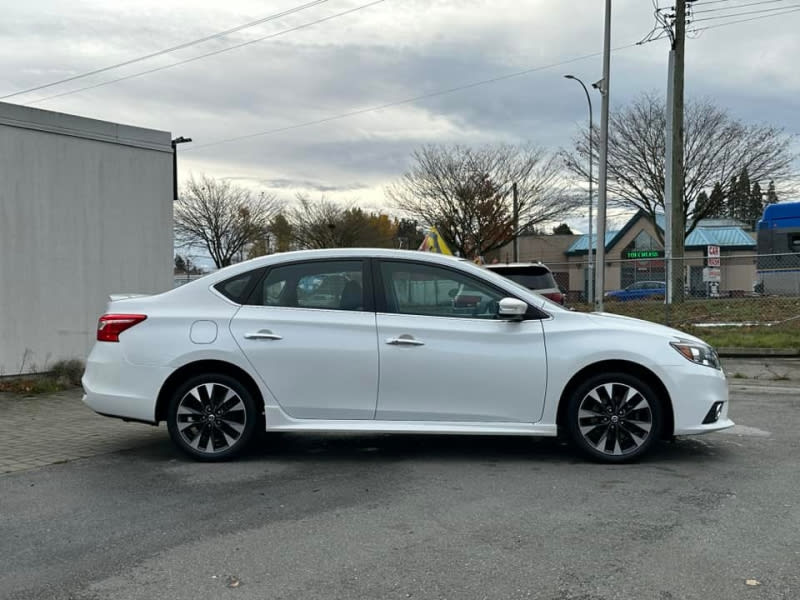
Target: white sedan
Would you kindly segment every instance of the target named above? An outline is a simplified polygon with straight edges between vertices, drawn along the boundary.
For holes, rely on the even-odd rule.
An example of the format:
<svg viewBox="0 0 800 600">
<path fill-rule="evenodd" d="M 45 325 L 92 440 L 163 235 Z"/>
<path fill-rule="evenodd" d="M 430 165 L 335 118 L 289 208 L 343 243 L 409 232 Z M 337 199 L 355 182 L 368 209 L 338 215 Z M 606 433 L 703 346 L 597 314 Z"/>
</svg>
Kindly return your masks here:
<svg viewBox="0 0 800 600">
<path fill-rule="evenodd" d="M 258 428 L 269 431 L 430 433 L 553 436 L 564 433 L 591 458 L 615 463 L 639 458 L 660 438 L 710 432 L 730 427 L 727 384 L 715 351 L 699 339 L 657 324 L 608 314 L 572 312 L 504 278 L 465 261 L 430 253 L 369 249 L 341 249 L 277 254 L 238 264 L 159 295 L 114 295 L 98 325 L 97 338 L 83 378 L 84 401 L 99 414 L 156 424 L 165 420 L 175 445 L 200 461 L 231 458 L 246 446 Z"/>
</svg>

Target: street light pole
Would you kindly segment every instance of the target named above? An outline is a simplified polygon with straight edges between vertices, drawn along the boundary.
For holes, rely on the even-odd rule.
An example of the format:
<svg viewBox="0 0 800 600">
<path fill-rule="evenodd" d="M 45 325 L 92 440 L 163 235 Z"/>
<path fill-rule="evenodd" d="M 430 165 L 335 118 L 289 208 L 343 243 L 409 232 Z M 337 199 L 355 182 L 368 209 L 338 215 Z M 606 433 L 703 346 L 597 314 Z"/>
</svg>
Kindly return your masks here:
<svg viewBox="0 0 800 600">
<path fill-rule="evenodd" d="M 178 188 L 177 165 L 177 144 L 192 142 L 193 139 L 180 136 L 171 140 L 171 145 L 173 152 L 173 199 L 178 201 Z"/>
<path fill-rule="evenodd" d="M 588 104 L 589 114 L 589 177 L 588 202 L 589 212 L 587 266 L 587 299 L 590 304 L 594 302 L 594 282 L 593 255 L 593 159 L 593 111 L 591 99 L 587 88 L 582 80 L 569 74 L 564 77 L 578 82 L 584 90 Z"/>
</svg>

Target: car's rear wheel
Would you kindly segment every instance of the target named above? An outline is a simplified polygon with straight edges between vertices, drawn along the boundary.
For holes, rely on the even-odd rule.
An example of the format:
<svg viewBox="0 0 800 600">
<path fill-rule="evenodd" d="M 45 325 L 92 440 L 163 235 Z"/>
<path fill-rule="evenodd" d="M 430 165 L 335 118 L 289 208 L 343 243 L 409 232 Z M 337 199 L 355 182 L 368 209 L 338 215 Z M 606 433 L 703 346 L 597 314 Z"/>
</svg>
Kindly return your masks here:
<svg viewBox="0 0 800 600">
<path fill-rule="evenodd" d="M 637 459 L 647 452 L 661 435 L 662 413 L 660 401 L 648 384 L 637 377 L 623 373 L 608 373 L 593 376 L 575 389 L 570 398 L 567 413 L 570 436 L 574 443 L 585 453 L 594 459 L 606 462 L 625 462 Z"/>
<path fill-rule="evenodd" d="M 237 380 L 227 375 L 211 373 L 193 377 L 178 388 L 171 398 L 167 420 L 168 430 L 173 442 L 182 450 L 196 459 L 204 461 L 217 461 L 231 458 L 241 452 L 253 437 L 258 415 L 252 394 Z"/>
</svg>

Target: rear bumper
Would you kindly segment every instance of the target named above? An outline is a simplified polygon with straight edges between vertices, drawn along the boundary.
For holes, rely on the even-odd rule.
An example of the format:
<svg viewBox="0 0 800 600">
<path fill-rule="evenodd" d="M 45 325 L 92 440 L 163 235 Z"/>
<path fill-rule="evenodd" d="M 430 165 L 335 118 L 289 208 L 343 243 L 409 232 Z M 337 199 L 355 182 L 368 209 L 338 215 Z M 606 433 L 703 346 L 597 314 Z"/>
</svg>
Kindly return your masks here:
<svg viewBox="0 0 800 600">
<path fill-rule="evenodd" d="M 88 357 L 82 383 L 84 391 L 83 402 L 99 414 L 150 423 L 155 423 L 156 405 L 159 392 L 163 383 L 174 370 L 168 367 L 142 366 L 133 365 L 126 361 L 118 344 L 110 343 L 97 343 Z"/>
</svg>

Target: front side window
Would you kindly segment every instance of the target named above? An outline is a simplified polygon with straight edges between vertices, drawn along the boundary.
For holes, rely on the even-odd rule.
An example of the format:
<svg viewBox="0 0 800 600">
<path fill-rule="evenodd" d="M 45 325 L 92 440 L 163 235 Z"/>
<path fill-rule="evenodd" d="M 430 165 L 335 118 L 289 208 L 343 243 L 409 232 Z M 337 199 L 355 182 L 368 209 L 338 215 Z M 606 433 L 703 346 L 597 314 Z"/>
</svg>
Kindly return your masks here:
<svg viewBox="0 0 800 600">
<path fill-rule="evenodd" d="M 269 306 L 359 311 L 364 309 L 363 272 L 363 265 L 361 261 L 318 261 L 307 263 L 300 263 L 271 269 L 261 285 L 249 303 Z"/>
<path fill-rule="evenodd" d="M 467 275 L 445 268 L 415 263 L 383 261 L 380 266 L 388 312 L 429 316 L 492 319 L 497 318 L 498 302 L 507 295 L 499 292 L 490 286 Z"/>
</svg>

